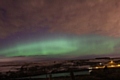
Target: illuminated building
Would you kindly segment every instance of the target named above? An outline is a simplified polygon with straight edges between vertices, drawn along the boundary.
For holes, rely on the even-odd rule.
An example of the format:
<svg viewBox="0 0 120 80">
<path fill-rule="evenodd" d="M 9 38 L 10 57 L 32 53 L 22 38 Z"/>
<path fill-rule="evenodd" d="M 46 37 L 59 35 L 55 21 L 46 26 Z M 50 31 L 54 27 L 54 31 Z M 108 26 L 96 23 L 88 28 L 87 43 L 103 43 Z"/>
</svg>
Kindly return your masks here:
<svg viewBox="0 0 120 80">
<path fill-rule="evenodd" d="M 116 63 L 112 60 L 106 64 L 98 63 L 100 64 L 92 68 L 95 69 L 99 69 L 107 67 L 107 68 L 111 68 L 120 67 L 120 64 Z"/>
</svg>

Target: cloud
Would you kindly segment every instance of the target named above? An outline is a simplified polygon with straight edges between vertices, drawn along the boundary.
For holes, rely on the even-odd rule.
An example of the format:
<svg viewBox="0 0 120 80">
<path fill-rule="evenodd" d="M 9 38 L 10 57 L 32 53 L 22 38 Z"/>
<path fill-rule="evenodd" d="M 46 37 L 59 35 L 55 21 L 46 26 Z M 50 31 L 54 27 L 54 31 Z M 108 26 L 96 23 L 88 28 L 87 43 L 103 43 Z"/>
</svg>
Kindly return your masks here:
<svg viewBox="0 0 120 80">
<path fill-rule="evenodd" d="M 30 31 L 32 32 L 39 31 L 44 27 L 49 28 L 48 32 L 60 32 L 65 33 L 84 34 L 97 34 L 113 36 L 120 36 L 120 17 L 120 10 L 119 12 L 120 7 L 120 5 L 119 7 L 120 1 L 118 0 L 67 0 L 63 1 L 59 0 L 23 0 L 25 1 L 17 0 L 4 0 L 0 1 L 0 38 L 4 38 L 12 34 L 14 34 L 18 32 L 27 31 L 29 32 Z"/>
</svg>

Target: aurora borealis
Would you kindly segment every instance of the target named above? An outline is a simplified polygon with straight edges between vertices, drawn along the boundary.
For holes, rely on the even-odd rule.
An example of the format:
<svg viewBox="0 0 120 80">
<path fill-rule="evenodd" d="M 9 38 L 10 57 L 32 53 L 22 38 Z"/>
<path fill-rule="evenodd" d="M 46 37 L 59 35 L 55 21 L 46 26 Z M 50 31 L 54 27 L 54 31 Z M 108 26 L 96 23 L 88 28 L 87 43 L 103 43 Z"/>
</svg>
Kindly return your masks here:
<svg viewBox="0 0 120 80">
<path fill-rule="evenodd" d="M 95 55 L 99 57 L 100 55 L 113 57 L 114 56 L 120 56 L 120 10 L 120 5 L 119 7 L 120 1 L 118 0 L 21 0 L 1 0 L 0 3 L 0 57 L 3 58 L 22 56 L 24 57 L 37 56 L 47 56 L 47 58 L 52 57 L 59 57 L 63 58 L 70 57 L 70 58 L 84 56 L 88 57 L 90 55 Z"/>
<path fill-rule="evenodd" d="M 120 41 L 117 39 L 112 39 L 108 37 L 99 36 L 95 36 L 96 35 L 92 36 L 83 36 L 85 37 L 81 36 L 82 37 L 78 36 L 72 36 L 72 39 L 66 36 L 67 37 L 55 37 L 55 38 L 53 37 L 52 39 L 46 38 L 46 40 L 35 41 L 35 42 L 33 41 L 28 43 L 22 42 L 24 43 L 17 44 L 13 46 L 10 47 L 12 48 L 9 48 L 1 50 L 1 52 L 4 56 L 4 54 L 9 57 L 14 56 L 26 56 L 43 55 L 52 55 L 56 56 L 63 55 L 72 56 L 89 55 L 93 54 L 97 55 L 102 54 L 107 54 L 116 52 L 116 48 L 117 44 L 119 44 Z M 120 52 L 119 50 L 118 52 Z"/>
</svg>

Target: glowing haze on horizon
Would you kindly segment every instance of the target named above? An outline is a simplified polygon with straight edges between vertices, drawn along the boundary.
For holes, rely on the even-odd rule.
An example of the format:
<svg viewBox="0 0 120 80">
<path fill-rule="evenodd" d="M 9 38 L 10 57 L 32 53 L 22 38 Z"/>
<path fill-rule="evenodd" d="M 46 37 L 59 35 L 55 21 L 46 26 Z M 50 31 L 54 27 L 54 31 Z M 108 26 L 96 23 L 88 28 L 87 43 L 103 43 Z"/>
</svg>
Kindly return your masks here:
<svg viewBox="0 0 120 80">
<path fill-rule="evenodd" d="M 0 51 L 1 55 L 3 55 L 7 57 L 20 56 L 25 56 L 44 55 L 49 56 L 47 55 L 51 56 L 52 55 L 58 57 L 59 55 L 72 56 L 76 57 L 79 56 L 92 55 L 109 54 L 117 52 L 117 53 L 120 52 L 120 50 L 116 49 L 116 45 L 118 48 L 120 41 L 119 39 L 114 39 L 110 37 L 98 36 L 92 35 L 94 36 L 88 35 L 90 36 L 76 36 L 66 37 L 68 36 L 61 37 L 59 36 L 50 38 L 46 38 L 43 40 L 36 39 L 38 40 L 36 41 L 22 42 L 21 43 L 17 42 L 16 45 L 10 45 L 12 46 L 1 50 Z"/>
</svg>

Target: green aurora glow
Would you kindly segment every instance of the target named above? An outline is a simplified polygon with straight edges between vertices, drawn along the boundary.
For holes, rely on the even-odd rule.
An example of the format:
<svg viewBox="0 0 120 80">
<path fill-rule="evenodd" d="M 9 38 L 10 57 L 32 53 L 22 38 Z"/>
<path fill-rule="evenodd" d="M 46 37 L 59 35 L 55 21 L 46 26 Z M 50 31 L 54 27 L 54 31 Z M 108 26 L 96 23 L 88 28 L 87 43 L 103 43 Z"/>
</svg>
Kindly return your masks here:
<svg viewBox="0 0 120 80">
<path fill-rule="evenodd" d="M 63 38 L 63 37 L 61 38 L 56 38 L 43 40 L 41 41 L 25 43 L 25 42 L 20 44 L 16 44 L 16 47 L 15 45 L 10 48 L 7 48 L 0 51 L 1 55 L 4 55 L 8 57 L 15 56 L 26 56 L 43 55 L 56 55 L 54 56 L 63 55 L 72 55 L 76 56 L 87 55 L 96 54 L 94 55 L 105 54 L 114 53 L 115 51 L 115 47 L 120 41 L 115 39 L 113 39 L 102 37 L 73 37 L 72 39 L 68 38 Z"/>
</svg>

